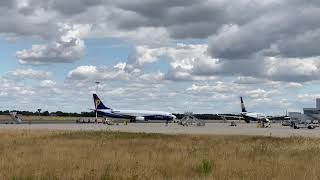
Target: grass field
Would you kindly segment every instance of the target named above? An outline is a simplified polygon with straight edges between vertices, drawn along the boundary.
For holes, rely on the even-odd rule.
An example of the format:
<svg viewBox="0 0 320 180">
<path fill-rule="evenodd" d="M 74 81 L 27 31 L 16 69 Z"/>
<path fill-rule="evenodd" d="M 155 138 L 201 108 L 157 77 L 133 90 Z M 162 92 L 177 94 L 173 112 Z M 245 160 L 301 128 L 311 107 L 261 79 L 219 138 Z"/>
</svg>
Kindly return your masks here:
<svg viewBox="0 0 320 180">
<path fill-rule="evenodd" d="M 136 133 L 104 132 L 81 132 L 45 131 L 7 130 L 0 132 L 1 141 L 0 146 L 0 179 L 131 179 L 251 179 L 320 179 L 320 139 L 300 138 L 284 138 L 241 136 L 167 135 Z"/>
</svg>

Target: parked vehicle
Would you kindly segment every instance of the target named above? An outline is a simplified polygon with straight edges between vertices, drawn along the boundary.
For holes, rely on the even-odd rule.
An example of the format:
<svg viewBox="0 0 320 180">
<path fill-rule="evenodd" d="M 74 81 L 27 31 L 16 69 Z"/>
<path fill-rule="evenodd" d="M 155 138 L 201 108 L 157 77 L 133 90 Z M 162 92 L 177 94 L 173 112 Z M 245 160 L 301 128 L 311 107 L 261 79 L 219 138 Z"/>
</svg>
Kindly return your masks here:
<svg viewBox="0 0 320 180">
<path fill-rule="evenodd" d="M 290 126 L 295 129 L 305 128 L 312 129 L 316 129 L 314 128 L 319 127 L 319 125 L 317 124 L 315 124 L 311 122 L 306 121 L 300 122 L 291 121 L 291 122 Z"/>
</svg>

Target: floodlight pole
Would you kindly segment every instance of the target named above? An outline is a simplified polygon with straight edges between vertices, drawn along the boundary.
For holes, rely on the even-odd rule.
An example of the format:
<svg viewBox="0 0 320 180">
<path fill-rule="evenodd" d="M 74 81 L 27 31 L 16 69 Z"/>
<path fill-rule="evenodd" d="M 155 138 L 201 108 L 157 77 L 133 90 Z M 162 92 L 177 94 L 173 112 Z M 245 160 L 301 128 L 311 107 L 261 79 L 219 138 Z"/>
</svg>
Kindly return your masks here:
<svg viewBox="0 0 320 180">
<path fill-rule="evenodd" d="M 100 82 L 98 81 L 95 82 L 96 86 L 96 95 L 98 93 L 98 89 Z"/>
</svg>

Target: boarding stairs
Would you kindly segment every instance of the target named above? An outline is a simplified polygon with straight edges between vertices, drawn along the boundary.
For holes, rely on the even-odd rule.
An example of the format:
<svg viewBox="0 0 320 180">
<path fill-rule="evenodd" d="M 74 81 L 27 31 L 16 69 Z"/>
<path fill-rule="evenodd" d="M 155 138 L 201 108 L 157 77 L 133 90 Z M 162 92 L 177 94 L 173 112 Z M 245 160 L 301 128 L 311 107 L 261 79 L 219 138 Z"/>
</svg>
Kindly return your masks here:
<svg viewBox="0 0 320 180">
<path fill-rule="evenodd" d="M 22 123 L 22 119 L 21 118 L 18 114 L 17 112 L 10 112 L 10 116 L 13 121 L 18 124 L 21 124 Z"/>
<path fill-rule="evenodd" d="M 184 117 L 180 120 L 178 124 L 184 126 L 205 126 L 205 122 L 195 117 L 192 112 L 185 112 L 185 113 Z"/>
</svg>

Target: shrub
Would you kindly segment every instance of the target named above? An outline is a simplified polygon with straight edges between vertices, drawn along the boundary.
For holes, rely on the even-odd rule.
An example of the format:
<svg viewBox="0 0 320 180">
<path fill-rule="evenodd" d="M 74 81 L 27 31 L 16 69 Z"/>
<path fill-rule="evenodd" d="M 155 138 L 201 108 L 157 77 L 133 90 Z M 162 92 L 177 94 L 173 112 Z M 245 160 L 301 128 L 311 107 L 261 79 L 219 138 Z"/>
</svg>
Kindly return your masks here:
<svg viewBox="0 0 320 180">
<path fill-rule="evenodd" d="M 212 173 L 213 167 L 214 165 L 212 161 L 210 160 L 202 160 L 201 163 L 196 166 L 196 170 L 199 174 L 204 175 L 208 175 Z"/>
</svg>

